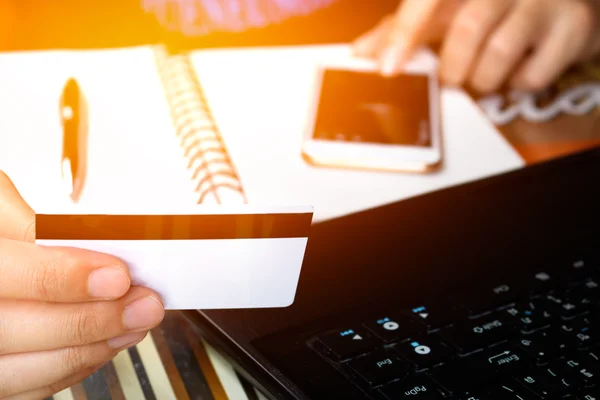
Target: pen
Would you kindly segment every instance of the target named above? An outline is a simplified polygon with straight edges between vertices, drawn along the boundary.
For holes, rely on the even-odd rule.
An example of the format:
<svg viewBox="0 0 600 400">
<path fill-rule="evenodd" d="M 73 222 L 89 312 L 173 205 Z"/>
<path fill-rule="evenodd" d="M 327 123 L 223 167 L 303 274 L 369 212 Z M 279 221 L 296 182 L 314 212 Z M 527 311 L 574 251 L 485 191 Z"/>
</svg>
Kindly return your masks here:
<svg viewBox="0 0 600 400">
<path fill-rule="evenodd" d="M 79 85 L 74 78 L 70 78 L 64 86 L 60 101 L 60 115 L 63 131 L 63 147 L 61 165 L 63 182 L 72 200 L 76 203 L 79 199 L 84 186 L 87 169 L 87 136 L 88 134 L 87 107 L 84 96 Z"/>
</svg>

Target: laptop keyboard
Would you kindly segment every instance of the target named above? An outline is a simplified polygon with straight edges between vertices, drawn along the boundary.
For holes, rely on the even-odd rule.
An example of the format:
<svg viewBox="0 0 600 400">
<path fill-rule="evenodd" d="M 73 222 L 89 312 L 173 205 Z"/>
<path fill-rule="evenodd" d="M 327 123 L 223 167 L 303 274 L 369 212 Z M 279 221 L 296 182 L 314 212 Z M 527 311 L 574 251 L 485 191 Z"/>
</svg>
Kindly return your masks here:
<svg viewBox="0 0 600 400">
<path fill-rule="evenodd" d="M 411 308 L 391 313 L 379 314 L 375 306 L 371 316 L 313 336 L 306 344 L 373 398 L 392 399 L 459 399 L 470 400 L 521 399 L 561 399 L 600 400 L 600 322 L 598 301 L 600 297 L 600 266 L 587 260 L 577 260 L 561 271 L 539 269 L 510 280 L 495 282 L 466 295 L 458 295 L 436 304 L 416 304 Z"/>
</svg>

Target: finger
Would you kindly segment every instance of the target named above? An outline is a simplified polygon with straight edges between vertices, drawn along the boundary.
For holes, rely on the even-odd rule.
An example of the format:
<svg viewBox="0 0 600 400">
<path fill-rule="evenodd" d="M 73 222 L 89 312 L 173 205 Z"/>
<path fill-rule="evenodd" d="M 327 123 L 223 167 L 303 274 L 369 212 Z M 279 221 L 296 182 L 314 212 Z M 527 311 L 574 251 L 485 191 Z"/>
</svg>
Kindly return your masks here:
<svg viewBox="0 0 600 400">
<path fill-rule="evenodd" d="M 524 57 L 536 38 L 536 33 L 544 28 L 540 23 L 544 17 L 537 2 L 529 1 L 520 1 L 504 21 L 488 40 L 475 67 L 470 81 L 473 88 L 478 91 L 483 93 L 496 90 L 506 81 L 510 74 Z"/>
<path fill-rule="evenodd" d="M 444 0 L 404 0 L 399 7 L 393 20 L 392 27 L 389 31 L 384 50 L 382 54 L 381 67 L 382 74 L 387 75 L 393 75 L 398 71 L 415 48 L 419 46 L 431 21 L 434 14 Z"/>
<path fill-rule="evenodd" d="M 134 286 L 124 298 L 114 301 L 103 301 L 83 303 L 46 303 L 30 301 L 0 301 L 0 355 L 18 353 L 49 350 L 82 345 L 108 340 L 109 345 L 116 348 L 121 347 L 122 336 L 133 332 L 148 331 L 160 324 L 164 316 L 164 307 L 158 294 L 146 288 Z"/>
<path fill-rule="evenodd" d="M 19 240 L 31 242 L 35 242 L 35 213 L 22 198 L 17 189 L 11 180 L 4 172 L 0 171 L 0 238 Z"/>
<path fill-rule="evenodd" d="M 353 46 L 354 54 L 359 57 L 374 58 L 378 56 L 386 43 L 387 35 L 392 26 L 393 20 L 392 16 L 387 16 L 375 27 L 354 41 Z"/>
<path fill-rule="evenodd" d="M 464 83 L 474 63 L 479 52 L 488 36 L 514 5 L 512 0 L 470 0 L 459 10 L 450 27 L 440 53 L 440 73 L 443 81 L 451 85 L 460 85 Z"/>
<path fill-rule="evenodd" d="M 39 246 L 29 243 L 5 239 L 0 239 L 0 298 L 61 302 L 79 302 L 103 299 L 114 299 L 123 296 L 128 290 L 130 286 L 129 272 L 127 266 L 119 259 L 110 255 L 76 248 Z"/>
<path fill-rule="evenodd" d="M 594 22 L 593 14 L 588 5 L 583 2 L 573 1 L 566 7 L 555 10 L 554 17 L 548 23 L 547 32 L 542 42 L 516 73 L 512 81 L 514 86 L 528 90 L 541 90 L 557 79 L 581 54 L 593 30 Z"/>
<path fill-rule="evenodd" d="M 4 400 L 36 400 L 48 398 L 68 388 L 69 388 L 82 381 L 100 369 L 104 364 L 93 367 L 87 368 L 75 374 L 50 385 L 14 395 L 3 399 Z"/>
<path fill-rule="evenodd" d="M 5 397 L 48 386 L 100 364 L 107 362 L 116 356 L 118 352 L 126 348 L 131 347 L 143 340 L 147 332 L 132 334 L 129 343 L 125 344 L 119 349 L 114 349 L 104 342 L 88 345 L 41 352 L 6 355 L 0 357 L 0 399 Z"/>
</svg>

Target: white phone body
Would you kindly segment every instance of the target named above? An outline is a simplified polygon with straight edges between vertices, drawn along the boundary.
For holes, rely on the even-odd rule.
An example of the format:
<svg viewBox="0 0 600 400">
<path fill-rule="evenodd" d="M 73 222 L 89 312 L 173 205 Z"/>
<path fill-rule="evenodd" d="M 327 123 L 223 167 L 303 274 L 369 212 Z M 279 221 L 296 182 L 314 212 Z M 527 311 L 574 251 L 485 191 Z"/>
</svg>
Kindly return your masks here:
<svg viewBox="0 0 600 400">
<path fill-rule="evenodd" d="M 316 127 L 318 116 L 321 111 L 321 102 L 325 73 L 329 70 L 348 71 L 375 74 L 383 79 L 375 62 L 351 58 L 345 61 L 323 65 L 317 75 L 317 79 L 302 146 L 302 157 L 311 164 L 322 166 L 390 171 L 423 172 L 432 171 L 442 164 L 442 143 L 440 99 L 438 76 L 438 60 L 434 53 L 426 49 L 418 52 L 403 68 L 403 75 L 415 75 L 420 76 L 422 82 L 427 79 L 428 122 L 428 146 L 403 143 L 387 143 L 363 141 L 322 139 L 316 136 Z"/>
</svg>

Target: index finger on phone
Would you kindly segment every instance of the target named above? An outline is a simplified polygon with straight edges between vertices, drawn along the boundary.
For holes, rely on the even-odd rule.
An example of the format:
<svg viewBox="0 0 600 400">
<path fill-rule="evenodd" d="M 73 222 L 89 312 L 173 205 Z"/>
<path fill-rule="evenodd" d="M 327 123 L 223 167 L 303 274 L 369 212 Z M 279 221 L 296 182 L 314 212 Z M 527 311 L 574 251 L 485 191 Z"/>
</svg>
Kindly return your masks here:
<svg viewBox="0 0 600 400">
<path fill-rule="evenodd" d="M 403 0 L 396 12 L 385 48 L 382 54 L 381 65 L 381 72 L 385 75 L 393 75 L 410 56 L 412 52 L 419 44 L 423 32 L 432 19 L 435 12 L 444 0 Z"/>
<path fill-rule="evenodd" d="M 119 259 L 111 255 L 77 248 L 63 247 L 48 247 L 7 239 L 0 239 L 0 298 L 6 299 L 29 300 L 52 302 L 82 302 L 98 300 L 110 300 L 119 298 L 126 294 L 131 284 L 128 267 Z"/>
<path fill-rule="evenodd" d="M 21 196 L 14 184 L 7 174 L 0 170 L 0 238 L 31 242 L 35 242 L 35 213 Z"/>
</svg>

